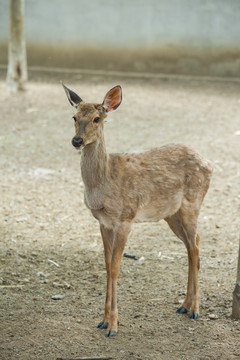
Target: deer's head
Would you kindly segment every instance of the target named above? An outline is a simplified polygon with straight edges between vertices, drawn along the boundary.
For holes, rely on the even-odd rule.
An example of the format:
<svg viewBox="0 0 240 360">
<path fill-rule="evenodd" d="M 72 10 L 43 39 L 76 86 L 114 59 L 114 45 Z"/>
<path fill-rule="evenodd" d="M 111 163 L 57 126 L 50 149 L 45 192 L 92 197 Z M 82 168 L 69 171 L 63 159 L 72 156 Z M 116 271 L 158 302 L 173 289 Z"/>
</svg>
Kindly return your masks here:
<svg viewBox="0 0 240 360">
<path fill-rule="evenodd" d="M 101 133 L 103 129 L 103 122 L 107 115 L 107 113 L 116 110 L 121 103 L 122 99 L 122 93 L 121 86 L 118 85 L 113 88 L 107 92 L 102 103 L 101 104 L 95 103 L 87 103 L 82 100 L 77 94 L 68 88 L 62 83 L 64 89 L 69 101 L 71 105 L 77 109 L 77 113 L 73 117 L 75 124 L 75 129 L 76 133 L 72 140 L 72 145 L 78 149 L 82 146 L 85 146 L 96 141 Z"/>
</svg>

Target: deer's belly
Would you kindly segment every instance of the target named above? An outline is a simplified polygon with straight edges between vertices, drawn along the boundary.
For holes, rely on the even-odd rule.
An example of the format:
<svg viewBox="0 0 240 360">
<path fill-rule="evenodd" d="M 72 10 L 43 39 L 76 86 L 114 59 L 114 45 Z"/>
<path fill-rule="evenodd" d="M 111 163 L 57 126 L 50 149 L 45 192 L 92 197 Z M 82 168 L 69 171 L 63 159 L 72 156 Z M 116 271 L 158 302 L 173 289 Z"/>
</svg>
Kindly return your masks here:
<svg viewBox="0 0 240 360">
<path fill-rule="evenodd" d="M 162 201 L 160 204 L 157 200 L 146 206 L 144 206 L 140 207 L 138 211 L 134 220 L 134 222 L 155 222 L 170 216 L 176 213 L 179 209 L 181 205 L 182 198 L 182 194 L 178 193 L 170 199 L 166 199 L 166 201 Z"/>
<path fill-rule="evenodd" d="M 141 209 L 137 214 L 134 220 L 134 222 L 156 222 L 164 218 L 164 215 L 157 213 L 155 209 Z"/>
</svg>

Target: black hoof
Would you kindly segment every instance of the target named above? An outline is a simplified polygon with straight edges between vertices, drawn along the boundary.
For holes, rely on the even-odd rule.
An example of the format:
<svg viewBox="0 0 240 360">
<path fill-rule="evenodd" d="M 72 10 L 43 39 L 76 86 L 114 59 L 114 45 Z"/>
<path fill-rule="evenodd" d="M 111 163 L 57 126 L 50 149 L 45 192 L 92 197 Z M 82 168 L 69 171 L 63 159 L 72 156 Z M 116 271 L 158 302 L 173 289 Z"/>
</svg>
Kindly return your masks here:
<svg viewBox="0 0 240 360">
<path fill-rule="evenodd" d="M 108 327 L 108 322 L 104 322 L 102 321 L 98 324 L 97 328 L 100 329 L 107 329 Z"/>
<path fill-rule="evenodd" d="M 191 319 L 197 320 L 198 318 L 198 313 L 191 312 L 189 316 Z"/>
<path fill-rule="evenodd" d="M 179 308 L 175 311 L 180 314 L 187 313 L 188 310 L 186 309 L 188 308 L 182 307 Z"/>
<path fill-rule="evenodd" d="M 109 330 L 106 334 L 105 336 L 108 337 L 112 337 L 116 336 L 117 332 L 116 330 Z"/>
</svg>

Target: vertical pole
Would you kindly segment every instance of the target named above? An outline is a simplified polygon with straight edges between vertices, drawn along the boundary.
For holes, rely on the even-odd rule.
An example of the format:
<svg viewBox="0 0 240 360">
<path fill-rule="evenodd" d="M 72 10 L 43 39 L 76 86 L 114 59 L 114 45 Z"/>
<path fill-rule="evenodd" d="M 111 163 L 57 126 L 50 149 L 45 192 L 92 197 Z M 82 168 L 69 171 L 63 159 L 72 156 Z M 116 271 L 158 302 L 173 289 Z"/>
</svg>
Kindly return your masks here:
<svg viewBox="0 0 240 360">
<path fill-rule="evenodd" d="M 233 296 L 232 313 L 232 317 L 238 319 L 240 319 L 240 237 L 239 240 L 239 247 L 238 262 L 237 275 L 237 279 L 234 291 L 233 292 Z"/>
<path fill-rule="evenodd" d="M 10 92 L 15 92 L 20 90 L 24 90 L 27 79 L 27 65 L 26 48 L 24 36 L 24 0 L 10 0 L 10 27 L 9 50 L 8 68 L 7 77 L 7 86 Z"/>
</svg>

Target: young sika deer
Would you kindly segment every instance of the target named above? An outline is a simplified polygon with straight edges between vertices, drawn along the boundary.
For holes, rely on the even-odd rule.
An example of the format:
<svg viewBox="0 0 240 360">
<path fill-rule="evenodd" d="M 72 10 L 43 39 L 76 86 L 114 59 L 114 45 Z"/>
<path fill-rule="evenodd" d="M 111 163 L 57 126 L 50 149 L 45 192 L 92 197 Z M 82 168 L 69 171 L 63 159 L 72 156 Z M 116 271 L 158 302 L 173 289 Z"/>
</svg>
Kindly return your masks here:
<svg viewBox="0 0 240 360">
<path fill-rule="evenodd" d="M 197 232 L 197 221 L 201 205 L 209 186 L 212 170 L 211 163 L 203 158 L 191 148 L 184 145 L 168 145 L 138 154 L 107 154 L 104 141 L 104 120 L 108 113 L 116 109 L 120 105 L 122 98 L 121 86 L 116 86 L 107 93 L 102 104 L 92 103 L 86 103 L 75 93 L 63 85 L 66 94 L 72 106 L 78 110 L 74 117 L 76 133 L 72 140 L 73 147 L 82 148 L 81 163 L 81 171 L 84 184 L 84 198 L 86 206 L 90 209 L 94 217 L 99 221 L 104 247 L 107 276 L 107 290 L 104 315 L 97 328 L 108 329 L 106 337 L 116 336 L 118 323 L 117 296 L 117 282 L 122 254 L 133 222 L 156 221 L 164 219 L 177 237 L 183 241 L 187 249 L 188 255 L 188 276 L 187 295 L 177 312 L 182 314 L 190 310 L 190 319 L 198 319 L 199 307 L 198 274 L 200 264 L 199 253 L 199 236 Z"/>
</svg>

